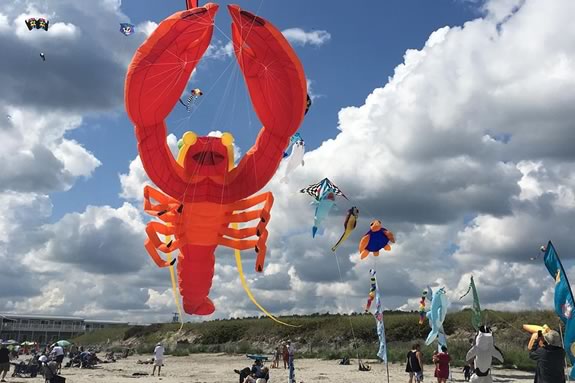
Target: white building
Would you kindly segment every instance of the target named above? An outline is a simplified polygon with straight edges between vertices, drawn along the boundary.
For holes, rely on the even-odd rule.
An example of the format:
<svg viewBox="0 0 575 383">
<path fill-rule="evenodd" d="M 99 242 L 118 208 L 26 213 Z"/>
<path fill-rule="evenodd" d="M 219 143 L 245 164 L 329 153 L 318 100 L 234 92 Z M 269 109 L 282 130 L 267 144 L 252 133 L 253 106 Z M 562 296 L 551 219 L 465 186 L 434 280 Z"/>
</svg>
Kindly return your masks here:
<svg viewBox="0 0 575 383">
<path fill-rule="evenodd" d="M 128 322 L 93 320 L 87 320 L 81 317 L 67 316 L 34 315 L 22 314 L 4 314 L 0 313 L 0 338 L 5 340 L 12 339 L 19 342 L 30 341 L 38 342 L 40 345 L 52 343 L 62 339 L 70 339 L 85 333 L 106 327 L 115 326 L 128 325 Z"/>
</svg>

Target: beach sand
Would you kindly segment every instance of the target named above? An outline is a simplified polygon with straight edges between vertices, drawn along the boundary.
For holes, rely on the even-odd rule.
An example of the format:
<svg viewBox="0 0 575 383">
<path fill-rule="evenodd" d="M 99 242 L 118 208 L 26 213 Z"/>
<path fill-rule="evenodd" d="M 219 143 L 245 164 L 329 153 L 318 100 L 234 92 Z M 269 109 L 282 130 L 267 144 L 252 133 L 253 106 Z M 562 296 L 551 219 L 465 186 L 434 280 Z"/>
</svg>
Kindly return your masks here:
<svg viewBox="0 0 575 383">
<path fill-rule="evenodd" d="M 64 368 L 62 374 L 66 379 L 66 383 L 119 383 L 140 381 L 145 382 L 182 383 L 238 383 L 239 377 L 233 370 L 251 366 L 253 361 L 244 356 L 235 356 L 223 354 L 195 354 L 185 357 L 174 357 L 166 355 L 162 372 L 162 376 L 132 376 L 133 373 L 144 373 L 151 374 L 153 365 L 142 365 L 136 363 L 138 359 L 143 360 L 152 356 L 133 356 L 113 363 L 103 364 L 94 369 Z M 336 360 L 329 361 L 312 359 L 296 359 L 295 364 L 297 382 L 364 383 L 378 383 L 387 382 L 385 366 L 374 361 L 368 361 L 372 367 L 372 371 L 366 372 L 360 372 L 356 363 L 348 366 L 340 366 Z M 520 371 L 495 369 L 493 382 L 533 382 L 533 374 Z M 406 366 L 394 364 L 389 366 L 390 382 L 395 383 L 407 382 L 407 375 L 404 371 Z M 270 383 L 287 383 L 288 373 L 281 362 L 281 369 L 270 369 Z M 6 382 L 17 383 L 44 382 L 40 377 L 34 379 L 11 377 L 12 369 Z M 463 376 L 460 369 L 453 369 L 453 382 L 463 382 Z M 434 382 L 431 365 L 425 371 L 425 382 Z M 266 365 L 270 367 L 269 361 Z"/>
</svg>

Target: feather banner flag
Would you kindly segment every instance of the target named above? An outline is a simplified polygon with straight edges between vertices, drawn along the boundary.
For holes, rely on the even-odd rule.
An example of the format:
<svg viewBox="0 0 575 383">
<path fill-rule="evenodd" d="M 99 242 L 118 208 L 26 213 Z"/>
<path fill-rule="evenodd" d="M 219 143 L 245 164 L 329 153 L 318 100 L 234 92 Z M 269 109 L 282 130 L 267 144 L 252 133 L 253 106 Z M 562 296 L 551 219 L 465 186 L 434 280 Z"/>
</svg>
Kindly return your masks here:
<svg viewBox="0 0 575 383">
<path fill-rule="evenodd" d="M 385 329 L 383 315 L 383 307 L 381 298 L 379 290 L 377 284 L 376 274 L 375 270 L 370 270 L 370 274 L 372 275 L 372 281 L 375 280 L 375 302 L 376 304 L 374 316 L 377 324 L 377 333 L 380 341 L 377 355 L 387 366 L 387 348 L 385 334 Z"/>
<path fill-rule="evenodd" d="M 575 365 L 575 314 L 574 309 L 575 305 L 573 295 L 565 270 L 553 245 L 550 240 L 546 248 L 541 249 L 545 251 L 544 258 L 544 263 L 552 277 L 555 279 L 555 285 L 554 304 L 556 313 L 565 325 L 564 339 L 563 339 L 565 351 L 569 357 L 572 365 Z M 570 378 L 575 380 L 575 368 L 571 368 Z"/>
<path fill-rule="evenodd" d="M 467 296 L 471 291 L 473 296 L 472 314 L 471 321 L 473 328 L 477 331 L 479 331 L 479 328 L 482 324 L 482 315 L 477 290 L 475 285 L 473 276 L 471 276 L 469 288 L 465 294 L 461 296 L 460 300 Z"/>
</svg>

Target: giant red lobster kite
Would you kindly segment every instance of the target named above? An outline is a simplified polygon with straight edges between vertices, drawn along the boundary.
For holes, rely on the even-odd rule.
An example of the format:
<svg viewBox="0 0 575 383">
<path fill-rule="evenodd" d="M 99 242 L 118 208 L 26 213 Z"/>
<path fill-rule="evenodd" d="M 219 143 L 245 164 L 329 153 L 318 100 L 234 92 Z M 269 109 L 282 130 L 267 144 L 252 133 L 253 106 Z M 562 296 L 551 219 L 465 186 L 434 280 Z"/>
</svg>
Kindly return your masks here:
<svg viewBox="0 0 575 383">
<path fill-rule="evenodd" d="M 232 37 L 235 54 L 245 79 L 255 111 L 263 125 L 255 144 L 234 167 L 231 133 L 225 133 L 220 137 L 199 137 L 191 132 L 185 132 L 177 161 L 168 147 L 165 120 L 183 93 L 193 70 L 210 44 L 218 5 L 210 3 L 200 7 L 195 0 L 187 0 L 188 9 L 174 14 L 165 19 L 135 53 L 127 73 L 125 85 L 125 103 L 127 112 L 135 127 L 139 153 L 145 170 L 151 180 L 160 190 L 147 185 L 144 190 L 144 210 L 161 221 L 150 221 L 146 228 L 147 238 L 145 248 L 159 268 L 171 265 L 158 254 L 179 250 L 177 270 L 184 309 L 188 314 L 209 315 L 216 309 L 208 296 L 214 272 L 215 250 L 218 245 L 241 250 L 253 249 L 257 254 L 255 270 L 262 273 L 266 251 L 267 230 L 273 199 L 271 191 L 254 196 L 272 178 L 278 167 L 291 137 L 300 126 L 306 109 L 307 87 L 303 67 L 292 48 L 280 32 L 267 21 L 234 5 L 227 6 L 232 18 Z M 236 224 L 259 220 L 255 227 L 237 228 Z M 163 243 L 159 235 L 174 237 L 172 241 Z M 248 209 L 264 203 L 261 209 Z"/>
</svg>

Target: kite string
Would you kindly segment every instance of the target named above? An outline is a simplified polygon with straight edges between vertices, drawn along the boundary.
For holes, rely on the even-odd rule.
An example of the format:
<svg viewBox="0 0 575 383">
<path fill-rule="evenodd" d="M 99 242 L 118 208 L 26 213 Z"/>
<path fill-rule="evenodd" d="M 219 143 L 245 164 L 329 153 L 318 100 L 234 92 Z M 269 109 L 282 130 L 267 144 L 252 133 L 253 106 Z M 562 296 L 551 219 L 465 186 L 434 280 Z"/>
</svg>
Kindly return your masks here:
<svg viewBox="0 0 575 383">
<path fill-rule="evenodd" d="M 186 117 L 176 121 L 177 125 L 174 129 L 174 133 L 178 131 L 185 125 L 190 122 L 192 118 L 200 107 L 204 101 L 204 98 L 208 96 L 214 88 L 219 82 L 223 76 L 233 64 L 233 59 L 228 64 L 221 72 L 217 78 L 207 91 L 202 93 L 205 95 L 197 102 L 195 108 L 191 112 L 187 113 Z"/>
<path fill-rule="evenodd" d="M 362 361 L 359 354 L 359 350 L 357 344 L 357 339 L 355 333 L 351 316 L 348 316 L 349 321 L 352 334 L 354 340 L 353 345 L 353 346 L 355 350 L 358 361 L 358 363 Z M 344 286 L 343 277 L 341 272 L 341 268 L 340 266 L 337 251 L 337 249 L 334 253 L 340 279 L 340 281 Z M 350 308 L 349 307 L 347 299 L 346 294 L 343 294 L 344 302 L 346 308 Z"/>
<path fill-rule="evenodd" d="M 301 325 L 293 325 L 280 320 L 270 313 L 256 301 L 247 284 L 243 270 L 240 250 L 235 249 L 234 252 L 239 275 L 240 277 L 240 281 L 244 290 L 252 302 L 267 316 L 274 321 L 280 324 L 291 327 L 301 327 Z M 249 103 L 249 94 L 245 93 L 244 94 L 246 98 L 246 108 L 248 119 L 248 127 L 251 131 L 252 125 Z M 234 95 L 236 94 L 239 81 L 239 69 L 234 82 Z M 254 174 L 257 183 L 258 178 L 257 174 L 257 170 L 254 166 Z M 233 110 L 235 110 L 236 101 L 234 96 L 233 101 Z M 256 14 L 258 13 L 264 0 L 262 0 Z M 231 226 L 235 228 L 240 226 L 236 223 Z M 251 24 L 248 36 L 255 20 L 255 18 Z M 256 159 L 256 152 L 253 156 L 255 163 Z"/>
<path fill-rule="evenodd" d="M 261 305 L 257 301 L 248 286 L 243 270 L 241 255 L 241 251 L 238 249 L 234 249 L 234 253 L 240 281 L 244 290 L 252 302 L 257 307 L 267 316 L 274 321 L 280 324 L 291 327 L 302 327 L 283 322 L 270 313 Z M 236 94 L 237 90 L 239 69 L 237 66 L 228 80 L 224 91 L 224 95 L 218 105 L 218 108 L 212 119 L 212 130 L 216 123 L 221 119 L 224 114 L 224 106 L 229 94 Z M 220 200 L 220 206 L 223 204 L 225 191 L 225 187 L 223 187 L 221 191 Z M 232 110 L 235 110 L 236 100 L 232 97 Z M 236 229 L 240 228 L 238 223 L 232 223 L 232 228 Z M 224 185 L 226 185 L 227 175 L 227 171 L 224 175 Z M 226 69 L 227 70 L 233 61 L 230 61 Z M 218 77 L 218 81 L 222 77 L 223 73 Z M 218 27 L 217 29 L 221 31 Z"/>
<path fill-rule="evenodd" d="M 266 310 L 256 301 L 247 284 L 243 269 L 241 257 L 241 251 L 237 249 L 234 249 L 235 257 L 241 284 L 251 301 L 267 316 L 278 323 L 292 327 L 300 327 L 302 326 L 297 326 L 286 323 L 278 319 Z M 237 88 L 239 70 L 236 69 L 230 78 L 224 92 L 226 95 L 232 92 L 230 89 L 234 88 L 233 93 L 236 94 Z M 219 118 L 220 114 L 215 114 L 212 125 L 213 127 Z M 219 31 L 231 41 L 231 40 L 220 28 L 216 26 Z M 240 226 L 236 223 L 232 223 L 232 227 L 237 229 Z M 224 193 L 224 189 L 222 188 L 221 200 L 223 204 Z M 251 117 L 248 111 L 249 125 L 251 129 Z M 233 104 L 232 109 L 235 110 L 235 99 L 232 99 Z M 250 25 L 250 32 L 255 20 L 255 18 Z M 264 0 L 262 0 L 258 9 L 257 14 Z M 223 103 L 222 100 L 220 103 L 220 109 Z M 246 108 L 250 107 L 246 102 Z"/>
</svg>

